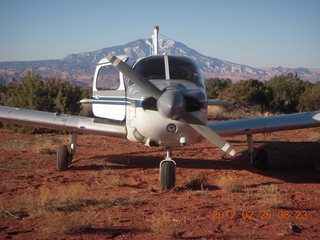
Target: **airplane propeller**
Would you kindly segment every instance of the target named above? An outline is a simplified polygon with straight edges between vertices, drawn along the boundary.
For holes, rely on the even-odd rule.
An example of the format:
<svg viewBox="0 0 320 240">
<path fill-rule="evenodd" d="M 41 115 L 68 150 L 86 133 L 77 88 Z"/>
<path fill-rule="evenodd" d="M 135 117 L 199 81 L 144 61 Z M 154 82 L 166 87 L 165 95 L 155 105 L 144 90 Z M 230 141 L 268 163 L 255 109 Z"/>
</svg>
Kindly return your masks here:
<svg viewBox="0 0 320 240">
<path fill-rule="evenodd" d="M 203 122 L 199 119 L 190 113 L 186 111 L 185 106 L 185 99 L 182 93 L 175 89 L 168 89 L 163 93 L 154 85 L 139 73 L 132 68 L 124 62 L 119 59 L 115 56 L 107 56 L 107 59 L 121 72 L 132 80 L 136 84 L 147 92 L 157 100 L 157 105 L 159 113 L 163 116 L 169 118 L 173 120 L 177 120 L 181 119 L 186 122 L 196 131 L 205 138 L 209 140 L 213 144 L 225 152 L 233 156 L 234 156 L 236 152 L 231 145 L 227 142 L 214 131 L 210 128 Z"/>
</svg>

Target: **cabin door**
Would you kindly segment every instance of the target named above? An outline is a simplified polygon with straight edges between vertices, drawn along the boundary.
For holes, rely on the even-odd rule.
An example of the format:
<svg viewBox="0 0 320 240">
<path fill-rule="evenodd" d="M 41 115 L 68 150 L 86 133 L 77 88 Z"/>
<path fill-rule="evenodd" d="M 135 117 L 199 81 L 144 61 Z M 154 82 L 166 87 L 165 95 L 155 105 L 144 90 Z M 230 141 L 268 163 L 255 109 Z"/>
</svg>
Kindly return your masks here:
<svg viewBox="0 0 320 240">
<path fill-rule="evenodd" d="M 93 90 L 93 103 L 92 107 L 93 111 L 93 114 L 97 117 L 105 118 L 118 121 L 124 121 L 126 113 L 126 103 L 127 105 L 125 87 L 123 74 L 118 71 L 112 64 L 105 59 L 101 59 L 96 69 L 94 77 Z M 122 59 L 122 61 L 126 61 L 128 59 Z"/>
</svg>

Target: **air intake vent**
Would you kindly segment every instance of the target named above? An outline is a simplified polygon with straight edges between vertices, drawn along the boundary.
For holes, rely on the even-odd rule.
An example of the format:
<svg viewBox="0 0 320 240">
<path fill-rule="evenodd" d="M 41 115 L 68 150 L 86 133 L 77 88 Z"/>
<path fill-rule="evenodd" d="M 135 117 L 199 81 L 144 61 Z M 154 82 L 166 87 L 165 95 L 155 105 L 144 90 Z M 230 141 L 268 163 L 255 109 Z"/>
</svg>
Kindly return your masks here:
<svg viewBox="0 0 320 240">
<path fill-rule="evenodd" d="M 142 108 L 145 110 L 150 110 L 157 111 L 157 100 L 155 98 L 151 97 L 150 97 L 146 99 L 142 102 Z"/>
<path fill-rule="evenodd" d="M 189 112 L 199 111 L 201 108 L 201 103 L 196 99 L 192 97 L 186 96 L 185 95 L 186 109 Z"/>
</svg>

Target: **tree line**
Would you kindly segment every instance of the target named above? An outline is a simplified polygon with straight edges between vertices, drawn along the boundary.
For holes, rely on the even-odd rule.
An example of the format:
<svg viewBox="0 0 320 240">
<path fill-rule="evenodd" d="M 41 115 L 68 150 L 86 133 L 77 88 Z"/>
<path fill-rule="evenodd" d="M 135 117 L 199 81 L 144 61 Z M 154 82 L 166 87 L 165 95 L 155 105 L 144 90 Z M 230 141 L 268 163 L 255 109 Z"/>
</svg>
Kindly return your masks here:
<svg viewBox="0 0 320 240">
<path fill-rule="evenodd" d="M 280 75 L 272 77 L 269 81 L 262 81 L 255 79 L 242 80 L 234 83 L 229 79 L 215 78 L 207 79 L 205 82 L 208 98 L 229 101 L 234 109 L 240 107 L 262 112 L 283 113 L 291 113 L 305 111 L 311 111 L 320 110 L 320 82 L 312 83 L 302 80 L 297 74 L 289 73 L 286 75 Z"/>
<path fill-rule="evenodd" d="M 240 107 L 262 112 L 285 113 L 289 113 L 320 110 L 320 81 L 316 83 L 311 83 L 303 80 L 296 74 L 290 73 L 273 77 L 268 81 L 262 81 L 255 79 L 244 80 L 233 83 L 230 79 L 216 78 L 210 78 L 205 81 L 207 95 L 209 99 L 225 100 L 231 102 L 231 108 L 238 108 Z M 56 78 L 48 78 L 43 81 L 40 75 L 28 72 L 20 83 L 0 84 L 0 104 L 15 107 L 52 112 L 58 112 L 75 115 L 81 114 L 81 105 L 79 102 L 81 99 L 90 97 L 90 89 L 71 85 L 69 81 Z M 30 132 L 35 133 L 43 130 L 38 129 L 7 124 L 6 126 L 21 132 Z"/>
<path fill-rule="evenodd" d="M 77 115 L 81 113 L 81 105 L 79 101 L 84 98 L 88 98 L 90 94 L 90 89 L 71 85 L 69 81 L 58 78 L 48 78 L 43 81 L 39 74 L 35 74 L 28 72 L 20 83 L 10 83 L 6 85 L 0 84 L 0 104 L 13 107 L 52 112 L 56 112 Z M 43 131 L 42 129 L 33 128 L 24 126 L 19 126 L 12 124 L 5 124 L 6 127 L 21 132 L 37 133 Z"/>
</svg>

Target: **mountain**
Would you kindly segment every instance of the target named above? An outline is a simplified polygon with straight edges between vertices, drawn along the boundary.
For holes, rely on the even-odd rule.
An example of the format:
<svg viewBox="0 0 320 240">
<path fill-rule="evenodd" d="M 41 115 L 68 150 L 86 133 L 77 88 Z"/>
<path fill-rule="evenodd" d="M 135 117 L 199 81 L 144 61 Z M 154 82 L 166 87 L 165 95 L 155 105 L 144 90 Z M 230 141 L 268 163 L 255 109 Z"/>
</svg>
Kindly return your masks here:
<svg viewBox="0 0 320 240">
<path fill-rule="evenodd" d="M 129 55 L 131 64 L 136 59 L 149 55 L 151 51 L 151 40 L 147 39 L 135 40 L 124 45 L 105 48 L 95 51 L 75 54 L 71 54 L 62 59 L 58 60 L 26 61 L 4 62 L 0 62 L 0 83 L 5 83 L 13 81 L 20 81 L 27 71 L 31 71 L 39 74 L 43 77 L 56 77 L 67 78 L 75 84 L 84 85 L 91 84 L 96 64 L 102 58 L 109 54 L 122 55 Z M 262 80 L 268 80 L 273 76 L 293 72 L 297 73 L 302 79 L 314 82 L 320 80 L 320 69 L 294 68 L 275 67 L 273 68 L 256 68 L 245 65 L 225 61 L 203 55 L 181 43 L 173 40 L 164 39 L 160 39 L 159 44 L 160 53 L 164 53 L 176 55 L 183 55 L 188 56 L 194 60 L 198 65 L 205 79 L 215 77 L 226 78 L 230 78 L 235 81 L 243 79 L 254 78 Z"/>
</svg>

